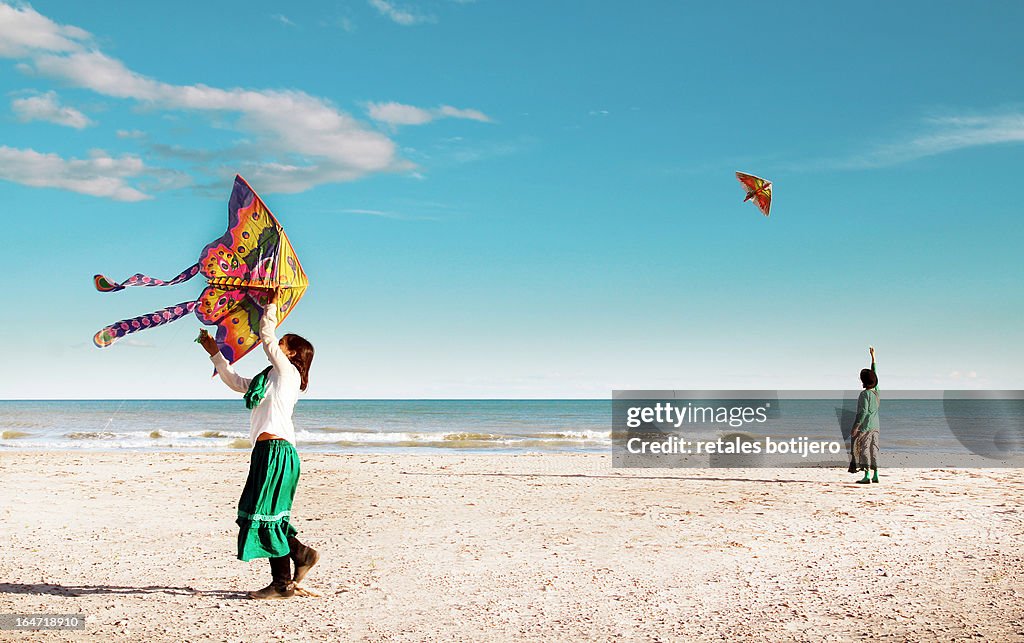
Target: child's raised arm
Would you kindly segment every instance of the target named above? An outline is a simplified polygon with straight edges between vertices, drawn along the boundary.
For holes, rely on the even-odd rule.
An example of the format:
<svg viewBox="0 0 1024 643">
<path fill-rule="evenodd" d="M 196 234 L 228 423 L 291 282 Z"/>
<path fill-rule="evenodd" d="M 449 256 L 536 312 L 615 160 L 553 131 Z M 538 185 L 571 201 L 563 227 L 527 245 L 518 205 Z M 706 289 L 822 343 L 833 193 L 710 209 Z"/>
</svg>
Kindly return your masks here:
<svg viewBox="0 0 1024 643">
<path fill-rule="evenodd" d="M 877 379 L 876 359 L 875 354 L 875 349 L 873 346 L 869 346 L 869 351 L 871 359 L 871 369 L 873 373 L 875 373 Z M 872 389 L 877 393 L 879 389 L 876 382 L 876 386 Z"/>
</svg>

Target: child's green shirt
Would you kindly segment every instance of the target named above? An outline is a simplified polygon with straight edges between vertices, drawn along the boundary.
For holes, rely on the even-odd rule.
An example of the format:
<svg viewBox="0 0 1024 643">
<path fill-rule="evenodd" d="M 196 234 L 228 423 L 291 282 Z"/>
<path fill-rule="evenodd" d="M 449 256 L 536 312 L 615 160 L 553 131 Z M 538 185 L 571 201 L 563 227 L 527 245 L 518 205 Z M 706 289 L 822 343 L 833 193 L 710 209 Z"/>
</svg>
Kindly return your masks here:
<svg viewBox="0 0 1024 643">
<path fill-rule="evenodd" d="M 858 400 L 857 415 L 855 425 L 859 427 L 861 432 L 864 433 L 879 429 L 879 422 L 878 417 L 879 405 L 878 388 L 877 385 L 871 389 L 864 389 L 860 394 Z M 872 362 L 871 369 L 877 374 L 875 362 Z"/>
</svg>

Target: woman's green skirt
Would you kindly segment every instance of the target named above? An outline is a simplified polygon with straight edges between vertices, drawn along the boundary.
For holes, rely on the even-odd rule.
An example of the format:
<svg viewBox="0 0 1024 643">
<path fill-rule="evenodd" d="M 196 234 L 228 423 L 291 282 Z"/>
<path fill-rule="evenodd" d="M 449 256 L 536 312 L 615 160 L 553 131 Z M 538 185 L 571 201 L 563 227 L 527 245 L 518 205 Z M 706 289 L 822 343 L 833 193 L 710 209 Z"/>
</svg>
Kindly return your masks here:
<svg viewBox="0 0 1024 643">
<path fill-rule="evenodd" d="M 289 555 L 290 548 L 287 539 L 299 533 L 290 523 L 291 507 L 300 472 L 300 461 L 294 446 L 285 439 L 257 441 L 252 450 L 249 473 L 239 502 L 236 522 L 239 526 L 238 545 L 238 559 L 247 561 L 257 558 L 269 558 Z"/>
</svg>

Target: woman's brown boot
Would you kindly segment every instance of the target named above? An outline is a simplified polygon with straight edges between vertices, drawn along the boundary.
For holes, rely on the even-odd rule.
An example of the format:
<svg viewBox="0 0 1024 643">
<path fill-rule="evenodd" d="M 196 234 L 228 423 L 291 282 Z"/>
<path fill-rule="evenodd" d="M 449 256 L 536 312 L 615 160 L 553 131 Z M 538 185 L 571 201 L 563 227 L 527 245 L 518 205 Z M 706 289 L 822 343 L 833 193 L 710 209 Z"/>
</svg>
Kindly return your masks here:
<svg viewBox="0 0 1024 643">
<path fill-rule="evenodd" d="M 312 548 L 301 543 L 295 537 L 289 537 L 288 542 L 290 546 L 290 558 L 295 564 L 295 571 L 292 580 L 297 584 L 302 581 L 313 566 L 317 564 L 319 557 L 318 552 Z"/>
<path fill-rule="evenodd" d="M 267 599 L 290 598 L 295 595 L 295 585 L 291 578 L 291 562 L 289 556 L 269 558 L 273 580 L 269 586 L 257 591 L 249 592 L 248 596 L 253 599 Z"/>
</svg>

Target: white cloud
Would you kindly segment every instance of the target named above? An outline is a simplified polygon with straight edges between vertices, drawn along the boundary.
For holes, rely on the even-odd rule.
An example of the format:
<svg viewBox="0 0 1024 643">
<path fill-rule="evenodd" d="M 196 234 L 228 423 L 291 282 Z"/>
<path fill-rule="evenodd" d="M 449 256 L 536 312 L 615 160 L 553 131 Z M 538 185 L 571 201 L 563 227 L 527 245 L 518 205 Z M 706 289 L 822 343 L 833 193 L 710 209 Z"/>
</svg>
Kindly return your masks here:
<svg viewBox="0 0 1024 643">
<path fill-rule="evenodd" d="M 973 380 L 978 379 L 978 374 L 976 370 L 971 370 L 966 372 L 962 372 L 958 370 L 953 370 L 948 374 L 948 378 L 956 380 L 965 379 L 969 379 Z"/>
<path fill-rule="evenodd" d="M 351 33 L 356 30 L 356 25 L 350 15 L 336 15 L 331 18 L 322 18 L 317 21 L 318 26 L 328 28 L 340 27 L 343 31 Z"/>
<path fill-rule="evenodd" d="M 388 102 L 384 103 L 367 103 L 368 114 L 373 120 L 391 125 L 417 125 L 427 123 L 435 119 L 435 114 L 428 110 L 413 106 L 401 104 L 396 102 Z"/>
<path fill-rule="evenodd" d="M 350 208 L 341 210 L 342 213 L 351 214 L 364 215 L 381 218 L 408 221 L 436 221 L 437 217 L 419 215 L 413 216 L 407 215 L 397 212 L 373 209 Z"/>
<path fill-rule="evenodd" d="M 146 101 L 152 101 L 158 98 L 163 88 L 163 84 L 131 71 L 119 61 L 109 57 L 99 51 L 89 51 L 75 52 L 65 55 L 48 53 L 35 56 L 28 69 L 38 74 L 66 81 L 75 86 L 86 88 L 101 94 L 118 98 L 133 98 Z"/>
<path fill-rule="evenodd" d="M 146 137 L 146 133 L 142 131 L 138 130 L 119 130 L 116 132 L 116 136 L 121 139 L 143 139 Z"/>
<path fill-rule="evenodd" d="M 387 211 L 368 209 L 347 208 L 349 209 L 343 209 L 341 212 L 355 214 L 360 214 L 383 217 L 392 217 L 396 216 L 395 214 Z"/>
<path fill-rule="evenodd" d="M 88 159 L 65 159 L 55 154 L 41 153 L 31 149 L 18 149 L 0 145 L 0 178 L 27 186 L 59 188 L 93 196 L 110 198 L 121 201 L 138 201 L 153 198 L 128 184 L 128 179 L 142 175 L 146 169 L 141 159 L 128 155 L 115 158 L 102 151 L 93 151 Z"/>
<path fill-rule="evenodd" d="M 442 116 L 454 118 L 474 120 L 482 122 L 493 122 L 490 118 L 478 110 L 472 109 L 461 109 L 445 105 L 437 109 L 438 113 Z"/>
<path fill-rule="evenodd" d="M 27 55 L 35 51 L 68 52 L 81 50 L 91 39 L 91 34 L 77 27 L 60 25 L 40 14 L 27 5 L 17 7 L 6 4 L 0 4 L 0 56 L 16 58 Z"/>
<path fill-rule="evenodd" d="M 472 109 L 461 109 L 446 105 L 433 109 L 427 109 L 395 102 L 372 103 L 367 103 L 367 112 L 373 120 L 395 127 L 403 125 L 418 125 L 427 123 L 440 118 L 453 118 L 473 120 L 483 122 L 493 122 L 490 117 L 478 110 Z"/>
<path fill-rule="evenodd" d="M 921 131 L 900 141 L 877 146 L 870 151 L 843 158 L 814 163 L 813 166 L 841 169 L 866 169 L 890 166 L 968 148 L 999 144 L 1018 143 L 1024 142 L 1024 111 L 1007 111 L 1002 113 L 978 115 L 932 117 L 924 120 Z"/>
<path fill-rule="evenodd" d="M 885 146 L 874 155 L 883 161 L 896 160 L 910 160 L 944 153 L 965 148 L 1004 143 L 1024 142 L 1024 113 L 1017 112 L 983 116 L 971 116 L 931 118 L 927 122 L 931 131 L 921 134 L 902 144 Z"/>
<path fill-rule="evenodd" d="M 401 157 L 392 138 L 334 106 L 331 101 L 296 90 L 257 90 L 241 88 L 218 88 L 201 84 L 181 85 L 166 83 L 131 70 L 123 62 L 100 51 L 89 33 L 76 27 L 58 24 L 27 6 L 12 7 L 0 0 L 0 56 L 22 59 L 15 66 L 22 72 L 50 78 L 109 97 L 135 101 L 152 110 L 163 110 L 166 117 L 182 111 L 203 114 L 218 127 L 229 126 L 242 131 L 250 162 L 242 167 L 218 168 L 196 166 L 204 172 L 214 171 L 229 174 L 241 168 L 267 192 L 299 192 L 323 183 L 349 181 L 374 173 L 415 171 L 415 164 Z M 490 122 L 490 118 L 478 110 L 461 109 L 446 105 L 430 110 L 393 103 L 371 105 L 380 122 L 392 125 L 419 124 L 444 117 Z M 393 19 L 408 25 L 426 19 L 382 0 L 371 0 L 376 8 Z M 48 100 L 66 125 L 81 124 L 86 116 L 58 105 L 54 94 Z M 105 193 L 113 198 L 147 198 L 143 193 L 114 188 Z M 20 104 L 26 116 L 33 106 L 42 114 L 42 102 Z M 118 138 L 142 138 L 142 132 L 121 130 Z M 155 177 L 160 168 L 144 167 L 146 172 Z M 50 155 L 51 162 L 61 161 L 60 157 Z M 124 178 L 113 177 L 114 186 Z"/>
<path fill-rule="evenodd" d="M 13 100 L 11 106 L 14 112 L 22 122 L 41 120 L 77 129 L 81 129 L 95 124 L 81 112 L 71 107 L 61 105 L 55 92 L 51 91 L 43 94 Z"/>
<path fill-rule="evenodd" d="M 369 0 L 370 5 L 377 9 L 381 14 L 396 23 L 405 26 L 409 26 L 422 23 L 431 22 L 435 22 L 435 17 L 413 13 L 409 10 L 400 8 L 387 0 Z"/>
<path fill-rule="evenodd" d="M 295 28 L 296 24 L 286 16 L 282 14 L 274 14 L 270 17 L 283 25 Z"/>
<path fill-rule="evenodd" d="M 152 79 L 130 70 L 119 61 L 97 51 L 81 51 L 66 55 L 48 54 L 34 56 L 31 65 L 33 72 L 108 96 L 136 100 L 154 108 L 186 110 L 215 114 L 238 114 L 237 127 L 251 134 L 262 150 L 273 157 L 251 166 L 250 173 L 265 180 L 263 191 L 294 192 L 302 191 L 321 183 L 353 180 L 371 173 L 409 170 L 412 164 L 397 157 L 395 144 L 386 136 L 369 128 L 325 100 L 299 91 L 223 89 L 202 85 L 173 85 Z"/>
<path fill-rule="evenodd" d="M 496 142 L 483 146 L 457 148 L 450 152 L 450 158 L 457 163 L 472 163 L 487 159 L 506 156 L 518 153 L 535 142 L 529 139 L 522 139 L 518 141 Z"/>
</svg>

